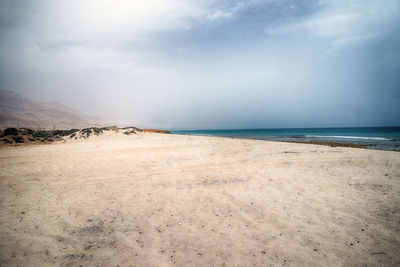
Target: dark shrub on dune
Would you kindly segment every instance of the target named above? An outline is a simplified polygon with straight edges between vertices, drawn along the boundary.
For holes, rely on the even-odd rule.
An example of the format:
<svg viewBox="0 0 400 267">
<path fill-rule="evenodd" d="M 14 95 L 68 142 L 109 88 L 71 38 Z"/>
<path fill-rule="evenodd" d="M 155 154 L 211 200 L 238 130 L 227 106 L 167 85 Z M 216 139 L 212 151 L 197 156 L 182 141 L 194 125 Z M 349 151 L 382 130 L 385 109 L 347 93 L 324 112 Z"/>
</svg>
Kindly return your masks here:
<svg viewBox="0 0 400 267">
<path fill-rule="evenodd" d="M 96 135 L 98 135 L 103 132 L 103 129 L 99 128 L 94 128 L 93 130 Z"/>
<path fill-rule="evenodd" d="M 3 138 L 1 141 L 5 142 L 3 143 L 9 143 L 7 144 L 12 143 L 12 141 L 6 138 Z"/>
<path fill-rule="evenodd" d="M 18 135 L 18 129 L 14 128 L 6 128 L 3 133 L 6 137 L 7 136 L 14 135 L 14 136 Z"/>
<path fill-rule="evenodd" d="M 53 136 L 52 133 L 46 131 L 36 130 L 38 131 L 33 132 L 32 136 L 36 138 L 49 138 Z"/>
<path fill-rule="evenodd" d="M 82 135 L 86 135 L 86 137 L 89 137 L 93 132 L 96 135 L 98 135 L 102 133 L 104 133 L 102 132 L 106 130 L 110 130 L 113 128 L 111 127 L 103 127 L 101 128 L 94 127 L 90 128 L 87 128 L 83 129 L 80 131 Z"/>
<path fill-rule="evenodd" d="M 80 130 L 76 129 L 71 129 L 69 130 L 56 130 L 51 133 L 55 136 L 67 136 L 75 133 Z"/>
<path fill-rule="evenodd" d="M 132 131 L 141 132 L 142 132 L 142 130 L 136 127 L 130 126 L 129 127 L 125 127 L 121 128 L 124 130 L 128 129 L 132 129 Z"/>
<path fill-rule="evenodd" d="M 92 132 L 92 128 L 86 128 L 84 129 L 83 129 L 80 131 L 82 135 L 82 137 L 86 138 L 89 137 Z M 85 134 L 86 136 L 86 137 L 84 136 Z"/>
<path fill-rule="evenodd" d="M 135 130 L 130 130 L 132 131 L 125 131 L 124 133 L 125 135 L 136 134 Z"/>
<path fill-rule="evenodd" d="M 21 134 L 24 135 L 32 135 L 34 131 L 31 129 L 27 128 L 23 128 L 22 130 L 21 128 Z"/>
<path fill-rule="evenodd" d="M 24 141 L 23 137 L 19 136 L 15 136 L 11 138 L 17 143 L 24 143 Z"/>
<path fill-rule="evenodd" d="M 83 134 L 87 133 L 91 133 L 92 132 L 92 128 L 83 128 L 85 129 L 81 129 L 80 132 Z"/>
</svg>

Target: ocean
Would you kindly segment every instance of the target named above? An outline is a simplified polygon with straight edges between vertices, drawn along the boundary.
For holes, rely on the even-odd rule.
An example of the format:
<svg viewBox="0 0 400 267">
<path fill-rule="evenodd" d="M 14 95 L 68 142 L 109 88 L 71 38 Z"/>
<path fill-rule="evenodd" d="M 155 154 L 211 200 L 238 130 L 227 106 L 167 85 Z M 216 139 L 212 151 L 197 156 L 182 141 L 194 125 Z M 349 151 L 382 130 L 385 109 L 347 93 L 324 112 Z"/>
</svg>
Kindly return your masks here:
<svg viewBox="0 0 400 267">
<path fill-rule="evenodd" d="M 213 136 L 239 138 L 243 138 L 260 140 L 279 141 L 310 142 L 328 142 L 361 145 L 367 148 L 372 149 L 400 151 L 400 126 L 394 127 L 357 127 L 335 128 L 298 128 L 276 129 L 240 129 L 218 130 L 172 130 L 169 132 L 176 134 Z"/>
</svg>

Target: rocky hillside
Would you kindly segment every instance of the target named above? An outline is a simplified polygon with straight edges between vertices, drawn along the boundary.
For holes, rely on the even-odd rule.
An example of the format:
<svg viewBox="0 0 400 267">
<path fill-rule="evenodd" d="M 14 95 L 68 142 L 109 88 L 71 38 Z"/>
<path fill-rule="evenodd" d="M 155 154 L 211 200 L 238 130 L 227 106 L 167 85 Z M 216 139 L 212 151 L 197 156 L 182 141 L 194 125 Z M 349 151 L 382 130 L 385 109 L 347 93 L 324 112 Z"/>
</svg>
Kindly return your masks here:
<svg viewBox="0 0 400 267">
<path fill-rule="evenodd" d="M 0 128 L 15 127 L 50 129 L 56 128 L 57 129 L 84 128 L 86 127 L 101 126 L 102 124 L 99 118 L 92 117 L 70 108 L 56 102 L 46 102 L 36 101 L 22 96 L 13 92 L 4 90 L 0 90 Z"/>
</svg>

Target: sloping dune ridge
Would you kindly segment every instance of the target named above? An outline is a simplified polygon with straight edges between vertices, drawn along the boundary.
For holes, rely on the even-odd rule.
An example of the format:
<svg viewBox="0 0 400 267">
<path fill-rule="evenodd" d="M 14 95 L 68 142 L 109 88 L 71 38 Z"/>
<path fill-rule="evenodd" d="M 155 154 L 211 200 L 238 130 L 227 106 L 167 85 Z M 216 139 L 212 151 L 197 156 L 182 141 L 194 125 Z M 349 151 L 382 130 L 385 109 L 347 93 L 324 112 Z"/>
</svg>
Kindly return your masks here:
<svg viewBox="0 0 400 267">
<path fill-rule="evenodd" d="M 139 132 L 131 135 L 111 131 L 84 139 L 71 139 L 55 144 L 0 147 L 0 204 L 0 266 L 221 266 L 400 266 L 400 154 L 396 152 L 250 140 Z"/>
</svg>

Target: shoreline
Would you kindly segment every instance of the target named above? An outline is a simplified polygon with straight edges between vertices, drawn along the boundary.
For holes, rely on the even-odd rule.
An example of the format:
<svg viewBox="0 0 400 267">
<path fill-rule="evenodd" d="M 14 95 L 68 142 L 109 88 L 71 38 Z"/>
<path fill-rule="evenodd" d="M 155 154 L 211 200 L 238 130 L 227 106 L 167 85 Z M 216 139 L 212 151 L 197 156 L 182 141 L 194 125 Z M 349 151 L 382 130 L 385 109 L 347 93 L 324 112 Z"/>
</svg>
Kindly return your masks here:
<svg viewBox="0 0 400 267">
<path fill-rule="evenodd" d="M 204 130 L 180 130 L 172 131 L 172 133 L 179 134 L 215 136 L 220 136 L 260 140 L 305 143 L 311 143 L 332 146 L 351 147 L 393 151 L 400 151 L 400 126 L 392 126 L 390 127 L 363 127 L 309 128 L 291 128 L 257 129 L 250 129 Z"/>
<path fill-rule="evenodd" d="M 188 134 L 183 134 L 171 132 L 171 134 L 178 135 L 188 136 L 207 137 L 225 138 L 229 139 L 250 140 L 264 141 L 271 142 L 295 143 L 302 144 L 319 145 L 333 147 L 359 148 L 363 149 L 379 151 L 387 151 L 400 152 L 400 150 L 380 149 L 374 148 L 375 144 L 364 144 L 348 143 L 334 142 L 312 141 L 307 142 L 305 141 L 297 141 L 273 140 L 257 138 L 245 137 L 223 136 L 204 135 Z"/>
<path fill-rule="evenodd" d="M 400 152 L 400 150 L 393 150 L 379 149 L 373 148 L 374 144 L 357 144 L 351 143 L 329 142 L 324 142 L 312 141 L 308 142 L 304 141 L 289 141 L 279 140 L 277 141 L 265 139 L 259 139 L 243 137 L 216 136 L 206 135 L 200 135 L 180 134 L 174 133 L 167 130 L 149 129 L 143 129 L 142 131 L 146 133 L 166 134 L 182 136 L 210 137 L 223 138 L 229 139 L 250 140 L 283 143 L 307 144 L 312 145 L 318 145 L 332 147 L 357 148 L 370 150 L 381 151 L 387 151 Z M 61 140 L 63 141 L 57 140 L 59 141 L 46 141 L 42 142 L 38 141 L 31 142 L 17 143 L 0 143 L 0 149 L 4 147 L 18 147 L 35 146 L 46 145 L 53 144 L 51 145 L 63 144 L 67 140 Z"/>
<path fill-rule="evenodd" d="M 265 136 L 258 137 L 252 136 L 217 135 L 207 134 L 185 133 L 159 129 L 141 129 L 134 127 L 127 127 L 119 128 L 115 126 L 108 126 L 99 128 L 93 127 L 82 129 L 58 130 L 43 130 L 24 128 L 17 129 L 15 128 L 8 128 L 1 131 L 0 140 L 0 147 L 8 146 L 33 145 L 66 142 L 70 138 L 78 139 L 87 138 L 91 135 L 98 135 L 106 131 L 112 130 L 117 132 L 121 131 L 127 135 L 133 134 L 139 132 L 152 133 L 171 134 L 193 136 L 224 137 L 234 139 L 242 139 L 268 141 L 275 142 L 296 143 L 320 145 L 334 147 L 341 147 L 360 148 L 374 150 L 393 151 L 400 152 L 400 143 L 396 145 L 396 144 L 387 145 L 375 143 L 365 143 L 345 141 L 328 141 L 310 140 L 306 141 L 300 140 L 286 140 L 289 138 L 295 138 L 300 139 L 300 137 L 292 136 L 273 137 Z M 383 139 L 385 138 L 371 137 L 359 137 L 362 139 Z M 247 130 L 237 130 L 240 131 L 251 131 L 251 129 Z M 397 128 L 395 127 L 386 127 L 389 128 Z M 264 129 L 256 130 L 254 131 L 259 131 Z M 207 130 L 211 132 L 215 130 Z M 276 140 L 270 139 L 272 138 L 276 138 Z M 306 135 L 304 138 L 309 138 Z"/>
</svg>

